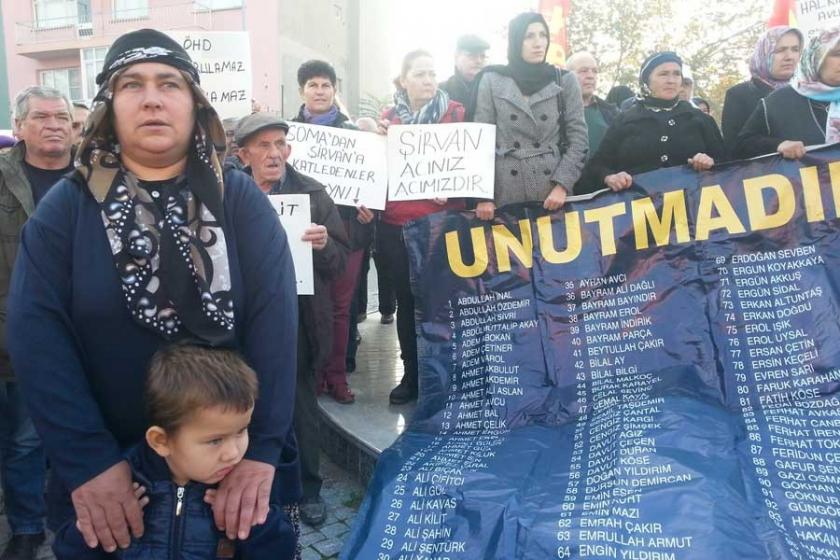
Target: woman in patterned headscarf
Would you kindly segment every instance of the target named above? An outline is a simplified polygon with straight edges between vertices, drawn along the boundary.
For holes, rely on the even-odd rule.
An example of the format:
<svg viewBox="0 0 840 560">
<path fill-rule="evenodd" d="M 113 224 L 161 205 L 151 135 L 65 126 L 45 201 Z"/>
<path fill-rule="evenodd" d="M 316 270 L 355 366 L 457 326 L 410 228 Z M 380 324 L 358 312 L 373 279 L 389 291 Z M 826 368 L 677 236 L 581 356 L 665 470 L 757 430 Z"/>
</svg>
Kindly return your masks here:
<svg viewBox="0 0 840 560">
<path fill-rule="evenodd" d="M 795 71 L 799 61 L 804 41 L 801 32 L 797 29 L 786 26 L 776 26 L 766 31 L 758 40 L 750 64 L 751 79 L 730 88 L 726 93 L 722 116 L 721 124 L 727 152 L 732 154 L 740 131 L 760 101 L 772 92 L 788 84 Z"/>
<path fill-rule="evenodd" d="M 294 391 L 297 321 L 295 280 L 286 237 L 268 200 L 245 174 L 219 167 L 226 139 L 221 122 L 199 86 L 199 76 L 186 51 L 161 32 L 147 29 L 125 34 L 112 44 L 97 82 L 100 88 L 76 162 L 76 172 L 54 185 L 23 229 L 8 305 L 8 348 L 28 405 L 55 473 L 49 492 L 49 525 L 54 530 L 75 516 L 88 545 L 111 552 L 143 534 L 143 519 L 123 450 L 141 441 L 147 427 L 142 396 L 148 359 L 162 346 L 178 342 L 237 348 L 259 375 L 259 390 L 246 457 L 221 483 L 214 506 L 215 523 L 232 538 L 241 538 L 266 515 L 276 470 L 280 486 L 296 494 L 299 483 L 293 464 L 284 471 L 281 456 L 294 458 L 294 442 L 289 440 Z"/>
<path fill-rule="evenodd" d="M 806 146 L 840 142 L 840 28 L 836 27 L 821 32 L 811 39 L 804 51 L 790 84 L 775 91 L 760 102 L 739 135 L 736 149 L 739 156 L 748 157 L 777 152 L 787 159 L 799 159 L 804 156 Z"/>
</svg>

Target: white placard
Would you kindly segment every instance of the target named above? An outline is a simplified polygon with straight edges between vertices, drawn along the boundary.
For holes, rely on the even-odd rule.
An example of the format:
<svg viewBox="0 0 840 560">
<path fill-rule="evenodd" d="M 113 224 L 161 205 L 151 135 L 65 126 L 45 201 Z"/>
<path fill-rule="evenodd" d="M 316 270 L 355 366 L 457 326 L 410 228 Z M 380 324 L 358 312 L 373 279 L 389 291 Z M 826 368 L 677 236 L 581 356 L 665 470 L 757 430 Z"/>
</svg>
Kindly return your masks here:
<svg viewBox="0 0 840 560">
<path fill-rule="evenodd" d="M 428 125 L 393 125 L 388 128 L 388 162 L 389 176 L 388 199 L 392 201 L 416 200 L 438 198 L 493 198 L 494 192 L 495 157 L 495 125 L 481 123 L 447 123 Z"/>
<path fill-rule="evenodd" d="M 222 118 L 243 117 L 251 114 L 252 82 L 252 72 L 249 33 L 245 31 L 169 31 L 169 35 L 181 44 L 189 54 L 200 74 L 201 86 L 210 102 Z"/>
<path fill-rule="evenodd" d="M 314 276 L 312 246 L 310 242 L 301 241 L 305 231 L 311 224 L 311 215 L 309 194 L 287 194 L 285 195 L 269 195 L 269 199 L 274 207 L 285 230 L 294 265 L 297 284 L 297 295 L 314 295 Z"/>
<path fill-rule="evenodd" d="M 796 27 L 800 29 L 806 37 L 806 41 L 822 30 L 835 27 L 840 23 L 840 7 L 834 1 L 818 0 L 796 0 L 795 4 L 796 20 Z"/>
<path fill-rule="evenodd" d="M 386 137 L 373 133 L 299 123 L 289 123 L 290 129 L 286 138 L 292 148 L 289 162 L 295 169 L 323 183 L 335 204 L 356 207 L 363 205 L 370 209 L 383 210 L 386 202 L 388 178 L 386 155 Z"/>
</svg>

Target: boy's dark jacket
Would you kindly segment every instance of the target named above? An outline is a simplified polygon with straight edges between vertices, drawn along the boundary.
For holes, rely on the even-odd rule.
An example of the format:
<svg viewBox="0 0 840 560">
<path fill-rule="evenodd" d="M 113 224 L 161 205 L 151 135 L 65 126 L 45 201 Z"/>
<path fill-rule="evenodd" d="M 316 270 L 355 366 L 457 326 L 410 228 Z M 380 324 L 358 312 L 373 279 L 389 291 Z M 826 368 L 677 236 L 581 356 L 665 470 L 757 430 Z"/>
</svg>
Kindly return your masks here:
<svg viewBox="0 0 840 560">
<path fill-rule="evenodd" d="M 209 486 L 192 481 L 180 489 L 171 479 L 171 474 L 165 461 L 143 442 L 129 451 L 126 457 L 132 469 L 134 480 L 145 487 L 149 502 L 143 512 L 145 532 L 141 539 L 133 540 L 129 548 L 108 555 L 101 548 L 91 549 L 87 547 L 73 519 L 56 533 L 53 549 L 57 560 L 213 560 L 226 558 L 247 559 L 269 558 L 273 560 L 293 559 L 296 545 L 295 535 L 287 515 L 280 507 L 272 506 L 265 524 L 253 527 L 249 539 L 235 544 L 235 555 L 228 554 L 230 547 L 220 543 L 224 535 L 216 529 L 210 506 L 202 500 Z M 178 493 L 182 494 L 180 512 L 177 516 Z"/>
</svg>

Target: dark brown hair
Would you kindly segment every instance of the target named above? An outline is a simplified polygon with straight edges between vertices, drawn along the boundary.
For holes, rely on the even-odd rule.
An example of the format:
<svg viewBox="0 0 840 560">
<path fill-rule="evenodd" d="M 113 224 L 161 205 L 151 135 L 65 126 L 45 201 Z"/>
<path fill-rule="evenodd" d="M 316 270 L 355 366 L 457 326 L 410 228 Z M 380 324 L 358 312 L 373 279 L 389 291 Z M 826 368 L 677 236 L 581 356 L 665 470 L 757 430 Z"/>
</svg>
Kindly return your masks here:
<svg viewBox="0 0 840 560">
<path fill-rule="evenodd" d="M 406 54 L 403 58 L 400 75 L 392 81 L 398 90 L 402 90 L 403 88 L 400 82 L 401 78 L 405 78 L 410 70 L 415 60 L 421 57 L 425 57 L 434 58 L 429 51 L 422 49 L 417 49 Z"/>
<path fill-rule="evenodd" d="M 146 382 L 145 395 L 147 413 L 151 424 L 160 427 L 169 433 L 176 431 L 194 414 L 203 409 L 218 407 L 239 412 L 245 412 L 254 406 L 258 392 L 258 383 L 256 374 L 235 351 L 188 345 L 174 345 L 156 352 L 151 361 Z"/>
</svg>

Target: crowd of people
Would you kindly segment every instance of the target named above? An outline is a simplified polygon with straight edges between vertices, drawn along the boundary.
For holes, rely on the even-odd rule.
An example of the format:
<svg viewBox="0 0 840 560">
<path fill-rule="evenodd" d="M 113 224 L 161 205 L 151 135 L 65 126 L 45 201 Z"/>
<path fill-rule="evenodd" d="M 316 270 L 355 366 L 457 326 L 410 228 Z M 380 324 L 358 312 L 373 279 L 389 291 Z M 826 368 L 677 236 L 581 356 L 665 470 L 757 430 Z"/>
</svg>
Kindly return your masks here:
<svg viewBox="0 0 840 560">
<path fill-rule="evenodd" d="M 22 91 L 14 101 L 15 144 L 0 154 L 0 395 L 2 478 L 6 511 L 13 536 L 0 560 L 33 559 L 45 536 L 45 522 L 54 533 L 57 558 L 148 558 L 183 551 L 183 558 L 295 558 L 301 523 L 323 524 L 327 512 L 321 494 L 318 394 L 352 405 L 355 398 L 347 377 L 355 368 L 358 322 L 366 316 L 366 278 L 372 256 L 378 273 L 381 323 L 396 323 L 404 377 L 390 394 L 390 403 L 401 404 L 417 399 L 419 378 L 414 303 L 402 226 L 435 212 L 471 210 L 483 222 L 511 204 L 536 204 L 548 211 L 560 210 L 570 194 L 631 188 L 635 174 L 683 164 L 702 172 L 723 161 L 775 152 L 788 159 L 803 158 L 807 146 L 840 140 L 840 29 L 826 30 L 807 42 L 797 28 L 775 27 L 762 34 L 750 65 L 751 79 L 728 90 L 720 130 L 675 51 L 651 53 L 640 68 L 637 95 L 624 85 L 599 98 L 597 58 L 584 51 L 574 53 L 562 69 L 547 63 L 550 29 L 540 14 L 524 13 L 510 21 L 507 65 L 487 65 L 488 42 L 471 35 L 457 42 L 454 75 L 439 85 L 432 55 L 423 49 L 406 54 L 395 87 L 394 103 L 377 119 L 351 119 L 337 100 L 337 73 L 327 61 L 308 61 L 297 70 L 302 104 L 294 122 L 385 134 L 390 125 L 480 122 L 496 125 L 495 187 L 493 200 L 435 199 L 387 203 L 383 212 L 334 204 L 323 185 L 290 166 L 289 123 L 264 111 L 223 123 L 200 88 L 200 77 L 185 50 L 165 34 L 147 29 L 124 34 L 111 45 L 96 81 L 99 89 L 91 109 L 73 104 L 58 90 L 34 85 Z M 313 222 L 301 239 L 313 248 L 314 295 L 297 296 L 288 240 L 265 194 L 304 194 L 309 197 Z"/>
</svg>

